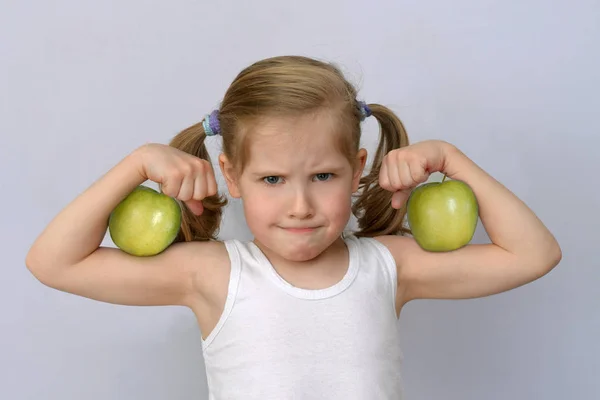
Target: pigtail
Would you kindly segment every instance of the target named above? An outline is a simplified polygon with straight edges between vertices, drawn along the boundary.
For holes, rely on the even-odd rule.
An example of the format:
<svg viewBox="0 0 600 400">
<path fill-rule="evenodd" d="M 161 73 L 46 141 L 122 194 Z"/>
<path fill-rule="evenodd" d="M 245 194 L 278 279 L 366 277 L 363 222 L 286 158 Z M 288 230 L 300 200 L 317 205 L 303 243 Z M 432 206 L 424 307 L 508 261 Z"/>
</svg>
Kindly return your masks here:
<svg viewBox="0 0 600 400">
<path fill-rule="evenodd" d="M 409 140 L 404 126 L 399 118 L 387 107 L 377 104 L 368 104 L 372 116 L 378 120 L 380 127 L 380 140 L 369 173 L 361 178 L 357 199 L 353 205 L 352 210 L 357 219 L 359 229 L 355 236 L 371 237 L 385 235 L 410 234 L 410 230 L 403 225 L 406 213 L 405 205 L 399 210 L 392 208 L 391 203 L 392 193 L 379 186 L 379 173 L 384 156 L 390 151 L 402 147 L 408 146 Z"/>
<path fill-rule="evenodd" d="M 206 198 L 202 201 L 204 208 L 203 213 L 199 216 L 190 211 L 184 202 L 179 202 L 182 210 L 182 219 L 181 228 L 175 242 L 192 241 L 200 241 L 215 240 L 220 226 L 222 215 L 222 209 L 227 203 L 227 199 L 218 193 L 217 194 Z M 207 137 L 201 121 L 200 122 L 187 128 L 179 133 L 170 141 L 169 146 L 173 147 L 192 155 L 196 156 L 209 162 L 212 162 L 204 142 Z"/>
</svg>

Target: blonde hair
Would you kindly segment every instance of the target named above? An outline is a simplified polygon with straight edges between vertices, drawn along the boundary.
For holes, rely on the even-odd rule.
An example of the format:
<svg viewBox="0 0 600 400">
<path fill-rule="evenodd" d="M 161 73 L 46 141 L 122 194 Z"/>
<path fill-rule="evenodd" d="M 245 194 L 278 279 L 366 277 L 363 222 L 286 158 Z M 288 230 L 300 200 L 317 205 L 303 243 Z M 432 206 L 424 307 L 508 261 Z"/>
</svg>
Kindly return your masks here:
<svg viewBox="0 0 600 400">
<path fill-rule="evenodd" d="M 241 171 L 247 159 L 245 141 L 249 136 L 245 133 L 262 118 L 273 116 L 290 116 L 327 109 L 335 113 L 344 136 L 341 141 L 342 150 L 352 164 L 359 149 L 361 133 L 361 112 L 357 98 L 357 91 L 345 78 L 340 70 L 332 64 L 301 56 L 281 56 L 261 60 L 242 70 L 235 78 L 226 92 L 221 104 L 218 117 L 223 144 L 223 152 Z M 382 159 L 389 151 L 409 145 L 409 140 L 402 122 L 392 111 L 383 105 L 371 103 L 367 104 L 380 126 L 380 140 L 369 173 L 361 178 L 358 193 L 351 210 L 357 219 L 359 230 L 354 233 L 358 236 L 374 236 L 392 234 L 404 234 L 410 232 L 403 226 L 406 209 L 395 210 L 391 206 L 392 193 L 379 187 L 378 180 Z M 177 241 L 207 240 L 216 239 L 222 216 L 222 208 L 228 203 L 224 196 L 218 194 L 203 200 L 205 212 L 200 216 L 196 216 L 182 203 L 182 226 Z M 173 147 L 211 162 L 205 146 L 206 133 L 201 121 L 177 134 L 168 144 Z"/>
</svg>

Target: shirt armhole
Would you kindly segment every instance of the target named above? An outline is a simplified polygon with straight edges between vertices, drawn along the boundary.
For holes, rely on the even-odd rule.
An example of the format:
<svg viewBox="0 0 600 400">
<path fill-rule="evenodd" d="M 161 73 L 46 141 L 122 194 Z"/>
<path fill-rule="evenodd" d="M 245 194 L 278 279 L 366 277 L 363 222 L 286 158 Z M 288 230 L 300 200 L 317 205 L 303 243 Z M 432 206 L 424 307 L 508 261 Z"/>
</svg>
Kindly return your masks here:
<svg viewBox="0 0 600 400">
<path fill-rule="evenodd" d="M 235 240 L 227 240 L 223 242 L 229 255 L 230 263 L 230 277 L 227 295 L 223 311 L 216 325 L 206 339 L 202 343 L 203 350 L 206 350 L 214 340 L 224 325 L 233 308 L 237 294 L 241 273 L 241 260 L 239 252 L 235 242 Z"/>
<path fill-rule="evenodd" d="M 391 290 L 392 294 L 392 302 L 394 313 L 396 313 L 396 299 L 398 287 L 398 275 L 397 266 L 394 258 L 392 254 L 388 248 L 384 244 L 373 238 L 369 238 L 371 243 L 379 250 L 378 252 L 385 267 L 390 281 Z"/>
</svg>

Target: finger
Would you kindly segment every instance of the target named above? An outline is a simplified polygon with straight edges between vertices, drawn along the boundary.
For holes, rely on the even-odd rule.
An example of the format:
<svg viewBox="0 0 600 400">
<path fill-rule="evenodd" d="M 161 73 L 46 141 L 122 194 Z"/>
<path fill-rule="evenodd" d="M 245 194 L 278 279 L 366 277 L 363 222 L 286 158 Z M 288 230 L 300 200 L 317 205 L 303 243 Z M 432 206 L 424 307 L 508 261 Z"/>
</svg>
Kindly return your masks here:
<svg viewBox="0 0 600 400">
<path fill-rule="evenodd" d="M 206 180 L 203 172 L 199 172 L 201 173 L 196 174 L 194 181 L 193 198 L 194 200 L 199 201 L 203 200 L 206 196 L 207 195 L 206 184 Z"/>
<path fill-rule="evenodd" d="M 393 189 L 389 180 L 387 169 L 386 157 L 383 161 L 380 168 L 379 177 L 379 186 L 384 189 L 389 191 L 393 191 Z"/>
<path fill-rule="evenodd" d="M 414 183 L 409 165 L 405 160 L 398 165 L 399 166 L 396 168 L 401 184 L 395 188 L 399 189 L 408 189 L 413 187 Z"/>
<path fill-rule="evenodd" d="M 409 164 L 410 171 L 412 179 L 416 185 L 425 182 L 429 178 L 429 174 L 423 165 L 417 160 L 410 163 Z"/>
<path fill-rule="evenodd" d="M 178 170 L 174 170 L 167 174 L 166 175 L 164 181 L 160 182 L 161 186 L 161 191 L 166 195 L 175 198 L 178 196 L 181 186 L 183 178 L 183 174 Z"/>
<path fill-rule="evenodd" d="M 200 201 L 192 199 L 185 202 L 186 205 L 191 212 L 198 216 L 202 214 L 204 210 L 204 207 L 201 201 Z"/>
<path fill-rule="evenodd" d="M 396 191 L 403 188 L 401 177 L 399 171 L 403 162 L 403 161 L 395 157 L 388 158 L 388 166 L 387 171 L 392 191 Z"/>
<path fill-rule="evenodd" d="M 177 197 L 180 200 L 185 202 L 193 198 L 194 192 L 194 174 L 186 174 L 182 181 Z"/>
<path fill-rule="evenodd" d="M 408 189 L 404 190 L 402 190 L 398 191 L 393 194 L 391 204 L 392 202 L 392 207 L 396 209 L 400 209 L 406 202 L 407 201 L 411 191 Z"/>
<path fill-rule="evenodd" d="M 218 190 L 218 188 L 213 168 L 209 165 L 206 172 L 207 195 L 208 196 L 212 196 L 217 194 Z"/>
</svg>

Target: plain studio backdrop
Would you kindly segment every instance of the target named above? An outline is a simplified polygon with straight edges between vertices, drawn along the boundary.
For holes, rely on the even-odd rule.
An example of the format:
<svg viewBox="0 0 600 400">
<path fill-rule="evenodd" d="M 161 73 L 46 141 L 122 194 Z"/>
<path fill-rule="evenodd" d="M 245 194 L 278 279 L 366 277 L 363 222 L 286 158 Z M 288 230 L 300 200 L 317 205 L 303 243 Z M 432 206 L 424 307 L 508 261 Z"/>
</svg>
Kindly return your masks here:
<svg viewBox="0 0 600 400">
<path fill-rule="evenodd" d="M 287 2 L 267 0 L 247 2 L 187 1 L 3 1 L 0 5 L 0 128 L 2 283 L 0 310 L 0 398 L 10 400 L 207 399 L 207 390 L 199 331 L 191 311 L 178 307 L 129 307 L 100 303 L 43 287 L 25 268 L 25 254 L 39 233 L 64 206 L 135 148 L 147 142 L 167 143 L 179 130 L 197 122 L 218 105 L 229 83 L 242 68 L 261 58 L 285 54 L 304 54 L 338 63 L 360 90 L 360 99 L 390 106 L 403 119 L 413 142 L 434 138 L 449 140 L 519 196 L 541 217 L 559 240 L 564 256 L 560 266 L 535 283 L 495 296 L 467 301 L 418 301 L 408 304 L 401 317 L 406 393 L 410 400 L 591 399 L 600 398 L 600 314 L 600 265 L 597 257 L 600 191 L 592 171 L 598 159 L 600 68 L 600 5 L 598 1 L 315 1 Z M 250 238 L 238 201 L 227 207 L 221 237 Z M 364 145 L 373 152 L 378 128 L 373 118 L 364 123 Z M 214 158 L 221 148 L 219 137 L 207 140 Z M 474 242 L 488 241 L 480 225 Z"/>
</svg>

